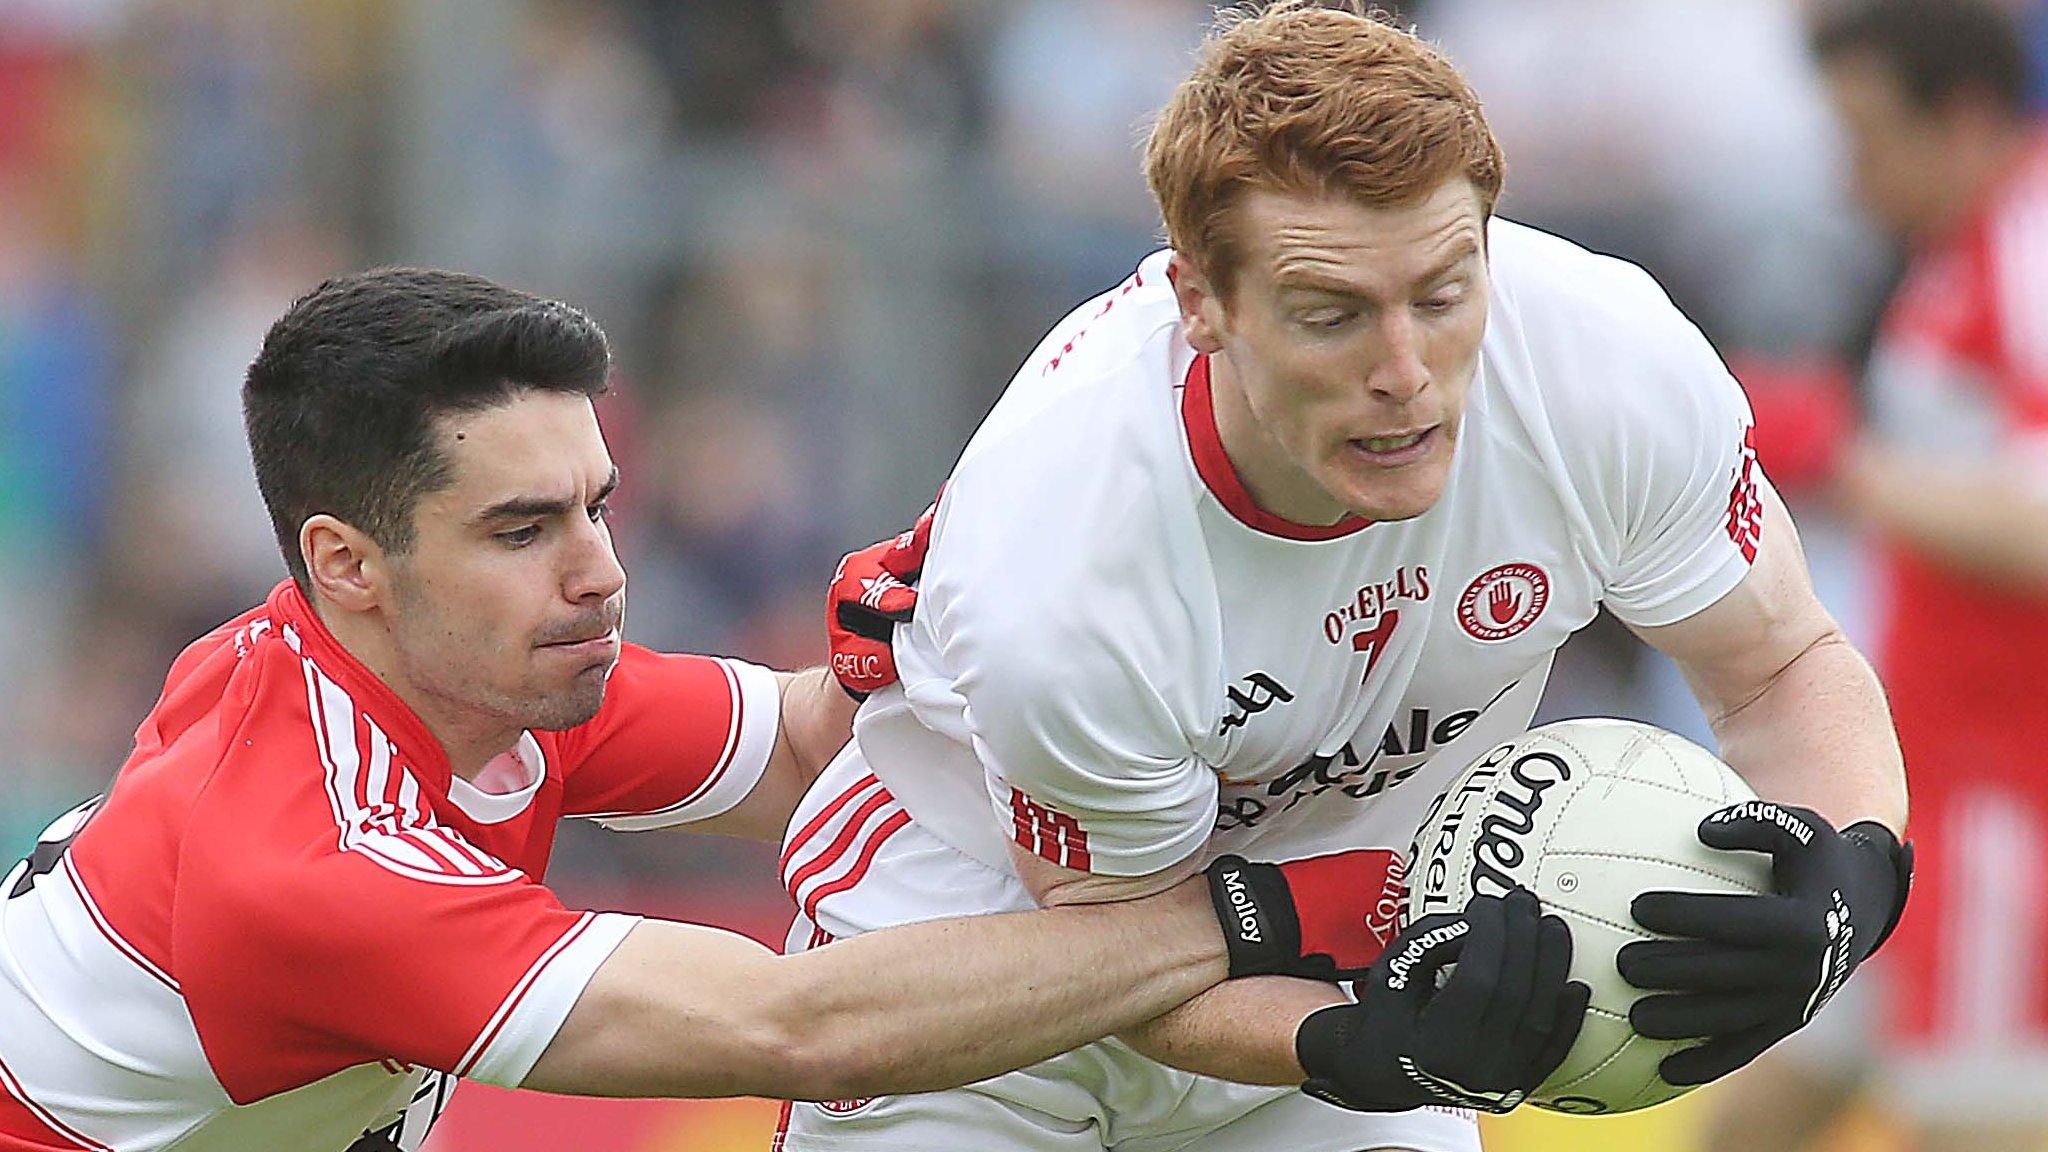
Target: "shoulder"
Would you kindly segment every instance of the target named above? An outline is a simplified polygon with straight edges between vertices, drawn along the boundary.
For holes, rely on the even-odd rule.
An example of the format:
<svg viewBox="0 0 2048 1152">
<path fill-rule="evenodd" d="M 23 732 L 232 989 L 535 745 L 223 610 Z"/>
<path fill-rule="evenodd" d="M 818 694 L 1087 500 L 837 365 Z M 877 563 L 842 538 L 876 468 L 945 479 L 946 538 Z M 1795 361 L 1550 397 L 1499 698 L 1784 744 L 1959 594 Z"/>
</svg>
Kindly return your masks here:
<svg viewBox="0 0 2048 1152">
<path fill-rule="evenodd" d="M 1484 351 L 1491 380 L 1521 408 L 1535 413 L 1566 438 L 1632 436 L 1662 432 L 1685 435 L 1749 420 L 1747 402 L 1712 345 L 1648 272 L 1624 260 L 1593 252 L 1569 241 L 1510 221 L 1495 220 L 1490 230 L 1494 306 Z"/>
<path fill-rule="evenodd" d="M 1056 324 L 1024 361 L 963 452 L 957 469 L 1028 474 L 1040 483 L 1018 486 L 1020 493 L 1064 478 L 1051 467 L 1057 461 L 1086 459 L 1126 436 L 1151 429 L 1158 412 L 1172 408 L 1175 364 L 1186 364 L 1185 345 L 1177 346 L 1178 309 L 1165 273 L 1167 252 L 1154 253 L 1117 286 L 1079 306 Z"/>
<path fill-rule="evenodd" d="M 1543 358 L 1535 367 L 1540 370 L 1574 368 L 1617 356 L 1652 360 L 1692 354 L 1705 341 L 1648 271 L 1624 259 L 1595 252 L 1562 237 L 1497 217 L 1489 227 L 1489 258 L 1497 327 Z"/>
</svg>

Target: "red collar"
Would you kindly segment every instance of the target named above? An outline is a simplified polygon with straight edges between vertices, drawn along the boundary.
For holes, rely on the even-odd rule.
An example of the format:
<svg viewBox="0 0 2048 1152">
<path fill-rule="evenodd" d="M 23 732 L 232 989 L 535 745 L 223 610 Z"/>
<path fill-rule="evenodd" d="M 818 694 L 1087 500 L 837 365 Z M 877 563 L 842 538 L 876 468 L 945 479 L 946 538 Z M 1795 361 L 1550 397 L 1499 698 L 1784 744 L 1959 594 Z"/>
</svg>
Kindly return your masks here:
<svg viewBox="0 0 2048 1152">
<path fill-rule="evenodd" d="M 265 600 L 271 619 L 281 629 L 289 628 L 297 639 L 289 642 L 346 691 L 363 714 L 374 717 L 379 728 L 395 743 L 400 755 L 426 786 L 445 794 L 452 771 L 444 748 L 414 711 L 394 691 L 334 637 L 293 580 L 287 578 L 275 587 Z"/>
<path fill-rule="evenodd" d="M 1182 395 L 1181 411 L 1194 466 L 1212 494 L 1233 517 L 1254 531 L 1296 541 L 1321 542 L 1345 537 L 1371 525 L 1374 521 L 1351 515 L 1333 524 L 1320 526 L 1299 524 L 1259 507 L 1227 454 L 1216 428 L 1208 355 L 1199 353 L 1190 365 Z"/>
</svg>

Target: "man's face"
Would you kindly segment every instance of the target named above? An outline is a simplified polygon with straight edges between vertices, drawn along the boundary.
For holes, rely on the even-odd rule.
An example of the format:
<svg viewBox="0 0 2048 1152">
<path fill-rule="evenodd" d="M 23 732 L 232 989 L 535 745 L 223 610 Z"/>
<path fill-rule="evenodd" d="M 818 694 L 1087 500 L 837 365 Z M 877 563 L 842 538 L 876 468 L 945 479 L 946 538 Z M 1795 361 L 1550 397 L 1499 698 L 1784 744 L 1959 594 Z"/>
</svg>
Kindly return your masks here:
<svg viewBox="0 0 2048 1152">
<path fill-rule="evenodd" d="M 396 672 L 439 712 L 522 728 L 556 730 L 581 724 L 596 714 L 610 669 L 618 657 L 625 581 L 605 519 L 606 501 L 618 478 L 589 401 L 580 395 L 528 390 L 498 408 L 439 417 L 435 433 L 455 476 L 451 485 L 421 498 L 415 509 L 415 542 L 406 555 L 392 558 L 393 587 L 386 614 L 396 655 Z"/>
<path fill-rule="evenodd" d="M 1232 383 L 1251 413 L 1257 433 L 1224 443 L 1256 496 L 1282 505 L 1267 510 L 1307 523 L 1331 523 L 1348 513 L 1386 522 L 1411 518 L 1430 510 L 1444 490 L 1487 319 L 1488 285 L 1481 202 L 1468 180 L 1457 176 L 1414 204 L 1391 208 L 1366 207 L 1351 201 L 1256 192 L 1239 207 L 1245 257 L 1229 301 L 1210 305 L 1221 315 L 1215 331 Z"/>
<path fill-rule="evenodd" d="M 1917 107 L 1887 67 L 1876 57 L 1852 52 L 1829 62 L 1824 69 L 1827 87 L 1849 151 L 1854 191 L 1862 206 L 1880 226 L 1897 236 L 1912 237 L 1938 227 L 1947 216 L 1954 192 L 1948 176 L 1948 125 L 1937 111 Z"/>
</svg>

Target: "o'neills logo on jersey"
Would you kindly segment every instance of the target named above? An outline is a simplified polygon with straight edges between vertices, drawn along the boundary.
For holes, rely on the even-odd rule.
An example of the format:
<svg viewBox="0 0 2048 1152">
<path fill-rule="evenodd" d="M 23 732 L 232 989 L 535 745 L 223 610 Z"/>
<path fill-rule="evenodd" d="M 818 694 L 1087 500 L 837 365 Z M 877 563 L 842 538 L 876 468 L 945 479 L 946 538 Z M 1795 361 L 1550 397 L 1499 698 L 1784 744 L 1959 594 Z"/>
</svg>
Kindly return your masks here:
<svg viewBox="0 0 2048 1152">
<path fill-rule="evenodd" d="M 1544 570 L 1534 564 L 1515 562 L 1498 566 L 1473 579 L 1459 599 L 1457 614 L 1460 625 L 1468 635 L 1483 642 L 1495 642 L 1509 639 L 1527 630 L 1545 610 L 1550 594 L 1549 578 Z"/>
<path fill-rule="evenodd" d="M 1391 624 L 1387 617 L 1399 618 L 1391 606 L 1401 601 L 1425 601 L 1431 594 L 1430 574 L 1426 565 L 1400 567 L 1393 578 L 1360 586 L 1348 600 L 1326 614 L 1323 624 L 1324 638 L 1333 645 L 1342 643 L 1347 633 L 1356 625 Z M 1369 646 L 1354 639 L 1354 647 L 1363 652 Z"/>
<path fill-rule="evenodd" d="M 844 1116 L 851 1115 L 871 1105 L 877 1098 L 869 1097 L 814 1102 L 817 1108 L 833 1116 Z"/>
</svg>

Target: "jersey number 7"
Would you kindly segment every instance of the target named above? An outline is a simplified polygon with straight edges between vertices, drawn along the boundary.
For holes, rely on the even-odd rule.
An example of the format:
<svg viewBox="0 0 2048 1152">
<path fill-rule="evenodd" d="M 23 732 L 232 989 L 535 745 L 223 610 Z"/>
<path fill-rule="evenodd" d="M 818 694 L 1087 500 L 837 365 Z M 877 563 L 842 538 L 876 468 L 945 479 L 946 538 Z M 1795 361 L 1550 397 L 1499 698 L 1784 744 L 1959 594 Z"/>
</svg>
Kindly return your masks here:
<svg viewBox="0 0 2048 1152">
<path fill-rule="evenodd" d="M 1381 613 L 1378 621 L 1372 628 L 1355 633 L 1352 637 L 1353 651 L 1367 654 L 1366 665 L 1361 678 L 1361 683 L 1369 681 L 1375 667 L 1399 622 L 1400 614 L 1397 609 L 1387 609 Z"/>
</svg>

